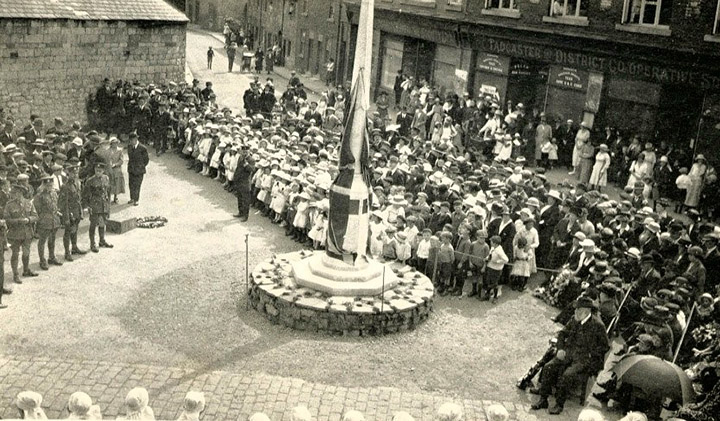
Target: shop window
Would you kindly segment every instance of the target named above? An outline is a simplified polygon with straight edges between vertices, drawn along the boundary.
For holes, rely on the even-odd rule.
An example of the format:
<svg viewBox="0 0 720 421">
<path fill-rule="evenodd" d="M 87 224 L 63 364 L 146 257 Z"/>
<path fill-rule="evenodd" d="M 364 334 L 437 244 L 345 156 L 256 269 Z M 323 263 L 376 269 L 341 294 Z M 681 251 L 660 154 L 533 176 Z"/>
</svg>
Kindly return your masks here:
<svg viewBox="0 0 720 421">
<path fill-rule="evenodd" d="M 586 17 L 587 13 L 586 6 L 587 0 L 552 0 L 550 7 L 550 17 L 573 17 L 575 18 Z"/>
<path fill-rule="evenodd" d="M 515 0 L 486 0 L 485 5 L 485 9 L 495 9 L 516 10 L 517 6 Z"/>
<path fill-rule="evenodd" d="M 625 0 L 624 18 L 623 23 L 628 24 L 632 24 L 652 26 L 667 26 L 670 24 L 672 5 L 672 0 Z"/>
<path fill-rule="evenodd" d="M 520 13 L 517 6 L 516 0 L 485 0 L 485 8 L 480 11 L 484 15 L 499 16 L 513 18 L 520 18 Z"/>
</svg>

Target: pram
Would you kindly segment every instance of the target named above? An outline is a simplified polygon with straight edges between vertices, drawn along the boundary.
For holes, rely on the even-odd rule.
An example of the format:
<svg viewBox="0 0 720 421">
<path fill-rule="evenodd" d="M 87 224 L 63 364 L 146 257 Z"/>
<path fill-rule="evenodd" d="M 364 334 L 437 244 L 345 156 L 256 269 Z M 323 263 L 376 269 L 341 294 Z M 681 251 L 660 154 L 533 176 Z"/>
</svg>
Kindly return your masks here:
<svg viewBox="0 0 720 421">
<path fill-rule="evenodd" d="M 251 66 L 252 60 L 254 57 L 254 53 L 250 52 L 244 52 L 242 56 L 242 69 L 240 69 L 244 72 L 247 71 L 251 71 L 252 67 Z"/>
</svg>

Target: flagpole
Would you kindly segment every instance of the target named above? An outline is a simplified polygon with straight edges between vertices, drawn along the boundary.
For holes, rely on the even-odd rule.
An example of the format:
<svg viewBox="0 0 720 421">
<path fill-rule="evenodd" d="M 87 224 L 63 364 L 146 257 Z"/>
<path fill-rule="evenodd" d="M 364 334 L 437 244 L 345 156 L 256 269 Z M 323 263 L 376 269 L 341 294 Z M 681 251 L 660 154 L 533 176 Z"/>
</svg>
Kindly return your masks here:
<svg viewBox="0 0 720 421">
<path fill-rule="evenodd" d="M 686 325 L 684 329 L 679 342 L 672 361 L 673 365 L 675 363 L 678 357 L 688 329 L 690 325 L 697 304 L 698 303 L 694 302 L 689 315 L 686 321 Z"/>
<path fill-rule="evenodd" d="M 250 301 L 249 276 L 249 265 L 248 261 L 249 251 L 249 235 L 247 232 L 245 235 L 245 266 L 246 288 L 246 311 L 249 311 Z"/>
</svg>

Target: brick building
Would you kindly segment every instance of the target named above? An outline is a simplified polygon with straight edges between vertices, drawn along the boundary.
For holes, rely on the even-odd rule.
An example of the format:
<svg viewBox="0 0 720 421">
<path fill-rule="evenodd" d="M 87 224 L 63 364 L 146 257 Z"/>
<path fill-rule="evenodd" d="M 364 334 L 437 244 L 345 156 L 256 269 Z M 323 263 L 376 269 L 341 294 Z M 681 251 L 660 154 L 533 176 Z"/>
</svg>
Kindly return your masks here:
<svg viewBox="0 0 720 421">
<path fill-rule="evenodd" d="M 244 24 L 247 14 L 248 0 L 185 0 L 183 7 L 178 10 L 184 10 L 191 22 L 196 24 L 205 29 L 221 32 L 226 18 L 232 18 L 237 20 Z M 174 2 L 179 0 L 173 0 Z"/>
<path fill-rule="evenodd" d="M 424 78 L 448 91 L 496 92 L 502 101 L 511 100 L 548 113 L 556 119 L 584 120 L 598 127 L 613 126 L 641 135 L 648 140 L 666 140 L 682 146 L 699 136 L 700 149 L 709 150 L 720 143 L 718 116 L 720 112 L 720 0 L 709 0 L 375 0 L 373 84 L 376 90 L 391 90 L 398 70 L 419 79 Z M 351 39 L 356 30 L 359 0 L 345 0 L 352 18 Z"/>
<path fill-rule="evenodd" d="M 89 95 L 96 90 L 104 78 L 156 82 L 184 79 L 187 17 L 162 0 L 72 0 L 0 0 L 0 105 L 18 119 L 26 120 L 32 112 L 48 119 L 59 115 L 67 121 L 86 121 L 86 106 Z"/>
</svg>

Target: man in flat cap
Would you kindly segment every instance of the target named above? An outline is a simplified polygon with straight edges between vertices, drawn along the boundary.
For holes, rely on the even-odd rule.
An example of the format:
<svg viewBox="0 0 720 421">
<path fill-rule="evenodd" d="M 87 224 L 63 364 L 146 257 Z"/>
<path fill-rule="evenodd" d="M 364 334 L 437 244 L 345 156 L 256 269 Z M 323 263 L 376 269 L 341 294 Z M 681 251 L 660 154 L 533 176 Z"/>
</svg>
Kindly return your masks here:
<svg viewBox="0 0 720 421">
<path fill-rule="evenodd" d="M 32 277 L 37 276 L 37 273 L 32 272 L 29 265 L 30 255 L 30 248 L 34 233 L 34 225 L 37 220 L 37 214 L 33 202 L 25 197 L 27 190 L 26 186 L 20 184 L 16 184 L 12 186 L 10 199 L 7 204 L 4 211 L 4 215 L 8 229 L 7 238 L 10 243 L 11 249 L 11 263 L 13 274 L 13 278 L 15 283 L 21 284 L 20 275 L 18 264 L 21 250 L 22 250 L 23 276 L 28 276 Z"/>
<path fill-rule="evenodd" d="M 61 222 L 64 228 L 63 237 L 63 243 L 65 254 L 65 261 L 72 262 L 73 260 L 72 255 L 83 255 L 87 252 L 78 248 L 77 241 L 77 232 L 79 223 L 82 219 L 82 201 L 80 184 L 79 179 L 79 171 L 80 165 L 78 160 L 73 158 L 66 163 L 65 170 L 67 177 L 66 181 L 61 185 L 58 194 L 58 208 L 61 218 Z"/>
<path fill-rule="evenodd" d="M 110 202 L 110 189 L 109 178 L 105 173 L 106 165 L 103 163 L 97 163 L 95 167 L 95 174 L 87 179 L 83 188 L 82 195 L 84 207 L 88 208 L 90 213 L 90 218 L 89 237 L 92 251 L 96 253 L 99 251 L 95 241 L 96 229 L 99 235 L 99 247 L 112 248 L 113 246 L 105 241 L 105 224 L 109 216 Z"/>
<path fill-rule="evenodd" d="M 38 220 L 36 226 L 38 234 L 38 241 L 37 246 L 41 269 L 48 270 L 48 263 L 59 266 L 62 265 L 55 257 L 55 237 L 60 224 L 58 205 L 58 196 L 53 187 L 53 178 L 49 173 L 40 178 L 42 183 L 40 186 L 33 201 L 38 215 Z M 48 261 L 45 257 L 45 248 L 46 244 L 48 251 Z"/>
</svg>

